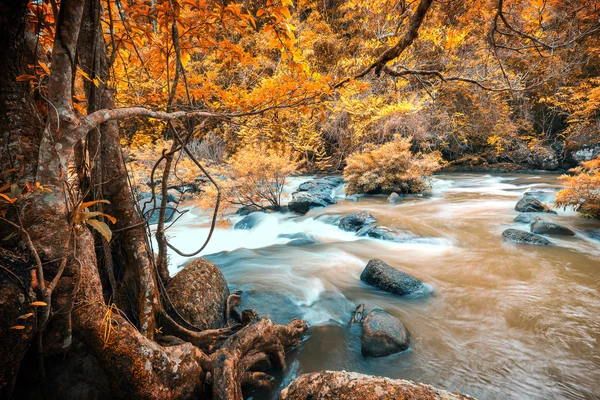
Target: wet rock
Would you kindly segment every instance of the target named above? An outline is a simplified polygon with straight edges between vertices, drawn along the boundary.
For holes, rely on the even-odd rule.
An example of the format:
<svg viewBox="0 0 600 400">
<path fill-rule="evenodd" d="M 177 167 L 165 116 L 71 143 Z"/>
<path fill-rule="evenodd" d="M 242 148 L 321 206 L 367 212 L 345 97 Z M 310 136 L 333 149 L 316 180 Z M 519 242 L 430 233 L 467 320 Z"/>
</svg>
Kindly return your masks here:
<svg viewBox="0 0 600 400">
<path fill-rule="evenodd" d="M 383 310 L 379 309 L 375 309 L 368 314 L 364 320 L 362 326 L 362 339 L 361 352 L 364 357 L 383 357 L 403 351 L 409 348 L 410 340 L 410 333 L 399 319 Z"/>
<path fill-rule="evenodd" d="M 514 222 L 520 223 L 524 223 L 529 224 L 536 221 L 540 219 L 539 215 L 540 214 L 536 213 L 524 212 L 526 213 L 520 213 L 516 218 L 515 216 Z"/>
<path fill-rule="evenodd" d="M 365 236 L 377 239 L 389 241 L 400 242 L 416 238 L 417 236 L 409 232 L 407 232 L 397 228 L 391 228 L 380 226 L 376 226 L 372 227 L 367 227 L 362 229 L 358 232 L 358 236 Z"/>
<path fill-rule="evenodd" d="M 457 393 L 453 393 L 420 383 L 404 380 L 387 378 L 342 371 L 323 371 L 304 374 L 293 380 L 281 393 L 279 399 L 284 400 L 334 400 L 338 399 L 351 400 L 407 400 L 411 399 L 434 400 L 463 400 L 472 399 L 471 397 Z"/>
<path fill-rule="evenodd" d="M 558 224 L 548 222 L 540 220 L 533 222 L 530 228 L 531 232 L 536 234 L 557 235 L 569 236 L 573 236 L 576 234 L 572 230 L 566 227 L 562 226 Z"/>
<path fill-rule="evenodd" d="M 240 215 L 245 216 L 250 214 L 261 210 L 258 206 L 252 205 L 249 205 L 241 207 L 236 211 L 236 214 Z"/>
<path fill-rule="evenodd" d="M 360 279 L 364 282 L 385 291 L 403 296 L 404 295 L 412 295 L 414 296 L 428 294 L 429 290 L 425 284 L 419 280 L 390 266 L 380 259 L 371 259 L 361 274 Z"/>
<path fill-rule="evenodd" d="M 371 224 L 376 221 L 375 217 L 366 211 L 361 211 L 349 215 L 344 217 L 339 221 L 339 225 L 340 229 L 351 232 L 357 232 L 366 226 Z"/>
<path fill-rule="evenodd" d="M 552 243 L 547 239 L 539 235 L 521 230 L 515 229 L 506 229 L 502 234 L 504 240 L 514 243 L 545 246 L 552 245 Z"/>
<path fill-rule="evenodd" d="M 301 214 L 306 214 L 310 209 L 318 207 L 325 207 L 331 203 L 318 196 L 314 197 L 308 192 L 303 191 L 301 192 L 297 192 L 292 195 L 292 201 L 289 202 L 288 207 L 290 211 L 295 212 Z"/>
<path fill-rule="evenodd" d="M 218 267 L 210 261 L 201 258 L 193 261 L 184 267 L 168 284 L 167 292 L 174 307 L 183 317 L 199 329 L 212 329 L 224 327 L 226 323 L 225 318 L 226 301 L 230 293 L 226 281 Z"/>
<path fill-rule="evenodd" d="M 234 229 L 239 230 L 249 230 L 253 228 L 257 225 L 258 225 L 261 220 L 262 216 L 263 218 L 264 213 L 253 213 L 249 215 L 248 215 L 234 225 Z"/>
<path fill-rule="evenodd" d="M 544 204 L 535 198 L 531 196 L 526 196 L 519 200 L 515 207 L 515 210 L 521 212 L 540 212 L 551 213 L 556 214 L 556 212 L 550 209 Z"/>
<path fill-rule="evenodd" d="M 333 193 L 335 188 L 343 184 L 343 178 L 329 176 L 311 180 L 303 183 L 299 187 L 297 191 L 292 194 L 292 201 L 288 204 L 289 210 L 297 213 L 304 214 L 311 208 L 322 207 L 336 203 Z"/>
<path fill-rule="evenodd" d="M 291 245 L 304 245 L 313 244 L 318 241 L 311 235 L 303 232 L 298 233 L 288 234 L 280 234 L 276 237 L 283 238 L 292 239 L 286 244 Z"/>
<path fill-rule="evenodd" d="M 395 192 L 393 192 L 388 196 L 387 201 L 390 204 L 395 204 L 399 203 L 402 199 L 402 196 Z"/>
</svg>

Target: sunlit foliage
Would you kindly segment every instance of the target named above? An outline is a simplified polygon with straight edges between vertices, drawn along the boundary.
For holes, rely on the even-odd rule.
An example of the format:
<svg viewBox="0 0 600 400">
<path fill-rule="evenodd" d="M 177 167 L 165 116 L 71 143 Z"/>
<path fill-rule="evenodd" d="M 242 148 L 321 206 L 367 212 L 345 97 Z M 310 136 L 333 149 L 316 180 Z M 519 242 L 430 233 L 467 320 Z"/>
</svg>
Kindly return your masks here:
<svg viewBox="0 0 600 400">
<path fill-rule="evenodd" d="M 344 177 L 348 184 L 346 192 L 350 194 L 376 192 L 421 193 L 429 188 L 431 175 L 442 167 L 440 154 L 436 152 L 424 153 L 412 153 L 411 148 L 411 138 L 397 137 L 393 140 L 380 146 L 370 145 L 364 151 L 354 153 L 348 157 L 347 164 L 344 170 Z"/>
<path fill-rule="evenodd" d="M 556 206 L 566 208 L 572 208 L 586 216 L 594 218 L 600 218 L 600 157 L 587 162 L 583 162 L 581 166 L 573 170 L 574 175 L 564 175 L 560 178 L 566 186 L 566 189 L 561 190 L 557 195 L 556 200 Z"/>
</svg>

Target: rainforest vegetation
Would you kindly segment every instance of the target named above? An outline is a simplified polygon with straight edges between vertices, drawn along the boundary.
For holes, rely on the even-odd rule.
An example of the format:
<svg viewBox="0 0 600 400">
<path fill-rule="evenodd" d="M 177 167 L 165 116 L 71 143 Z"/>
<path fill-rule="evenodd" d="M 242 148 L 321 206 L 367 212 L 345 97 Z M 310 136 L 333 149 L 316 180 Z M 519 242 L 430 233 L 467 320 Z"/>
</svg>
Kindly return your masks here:
<svg viewBox="0 0 600 400">
<path fill-rule="evenodd" d="M 565 188 L 556 196 L 556 206 L 600 219 L 600 1 L 589 0 L 0 0 L 0 398 L 63 398 L 80 361 L 92 356 L 94 365 L 106 378 L 105 389 L 116 398 L 174 399 L 179 398 L 241 399 L 251 389 L 271 386 L 274 370 L 286 368 L 286 353 L 302 342 L 308 325 L 298 318 L 279 325 L 251 310 L 238 311 L 240 295 L 226 288 L 212 300 L 222 316 L 221 322 L 193 321 L 169 298 L 175 279 L 169 271 L 169 251 L 187 257 L 198 256 L 210 241 L 215 226 L 227 223 L 227 210 L 287 211 L 284 190 L 290 178 L 302 174 L 343 174 L 347 194 L 381 193 L 407 195 L 429 191 L 433 175 L 441 171 L 504 171 L 541 170 L 559 172 Z M 210 232 L 196 240 L 197 250 L 189 254 L 168 241 L 174 193 L 210 211 Z M 427 399 L 427 388 L 415 387 L 416 393 Z M 139 205 L 145 195 L 151 203 Z"/>
</svg>

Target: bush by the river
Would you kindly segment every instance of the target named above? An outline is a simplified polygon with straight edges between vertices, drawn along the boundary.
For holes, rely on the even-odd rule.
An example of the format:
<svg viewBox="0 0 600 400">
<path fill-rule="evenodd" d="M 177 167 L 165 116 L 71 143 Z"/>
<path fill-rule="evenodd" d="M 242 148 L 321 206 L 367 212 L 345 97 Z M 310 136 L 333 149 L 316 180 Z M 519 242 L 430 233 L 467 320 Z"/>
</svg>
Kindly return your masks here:
<svg viewBox="0 0 600 400">
<path fill-rule="evenodd" d="M 411 193 L 420 193 L 430 188 L 431 183 L 430 176 L 442 167 L 441 156 L 438 152 L 424 153 L 414 153 L 411 149 L 411 138 L 404 138 L 397 136 L 392 141 L 378 146 L 372 145 L 366 147 L 363 151 L 355 152 L 347 158 L 347 165 L 344 170 L 344 177 L 348 185 L 346 189 L 346 194 L 361 193 L 386 192 Z"/>
</svg>

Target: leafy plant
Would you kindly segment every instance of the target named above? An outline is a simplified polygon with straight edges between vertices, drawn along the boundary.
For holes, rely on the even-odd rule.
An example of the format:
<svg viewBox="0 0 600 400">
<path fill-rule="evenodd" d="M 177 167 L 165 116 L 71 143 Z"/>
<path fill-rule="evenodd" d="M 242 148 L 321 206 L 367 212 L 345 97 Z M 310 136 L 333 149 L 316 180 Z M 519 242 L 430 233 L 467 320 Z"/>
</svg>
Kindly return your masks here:
<svg viewBox="0 0 600 400">
<path fill-rule="evenodd" d="M 108 214 L 98 211 L 90 211 L 88 207 L 100 203 L 110 204 L 109 200 L 93 200 L 95 201 L 83 202 L 76 208 L 74 216 L 74 225 L 77 226 L 87 225 L 91 227 L 101 234 L 109 243 L 112 237 L 112 232 L 106 222 L 97 219 L 97 217 L 104 217 L 114 224 L 116 223 L 116 219 Z"/>
<path fill-rule="evenodd" d="M 596 218 L 600 218 L 600 157 L 587 162 L 583 162 L 581 166 L 573 169 L 574 175 L 564 175 L 559 178 L 567 187 L 558 193 L 556 199 L 556 206 L 561 207 L 565 209 L 570 207 L 587 217 Z"/>
<path fill-rule="evenodd" d="M 394 140 L 379 146 L 370 145 L 362 152 L 355 152 L 347 158 L 347 165 L 343 172 L 348 185 L 346 189 L 347 194 L 372 192 L 376 191 L 408 193 L 421 193 L 430 187 L 430 176 L 441 168 L 441 155 L 437 152 L 427 153 L 412 153 L 411 148 L 412 138 L 403 138 L 396 136 Z"/>
</svg>

